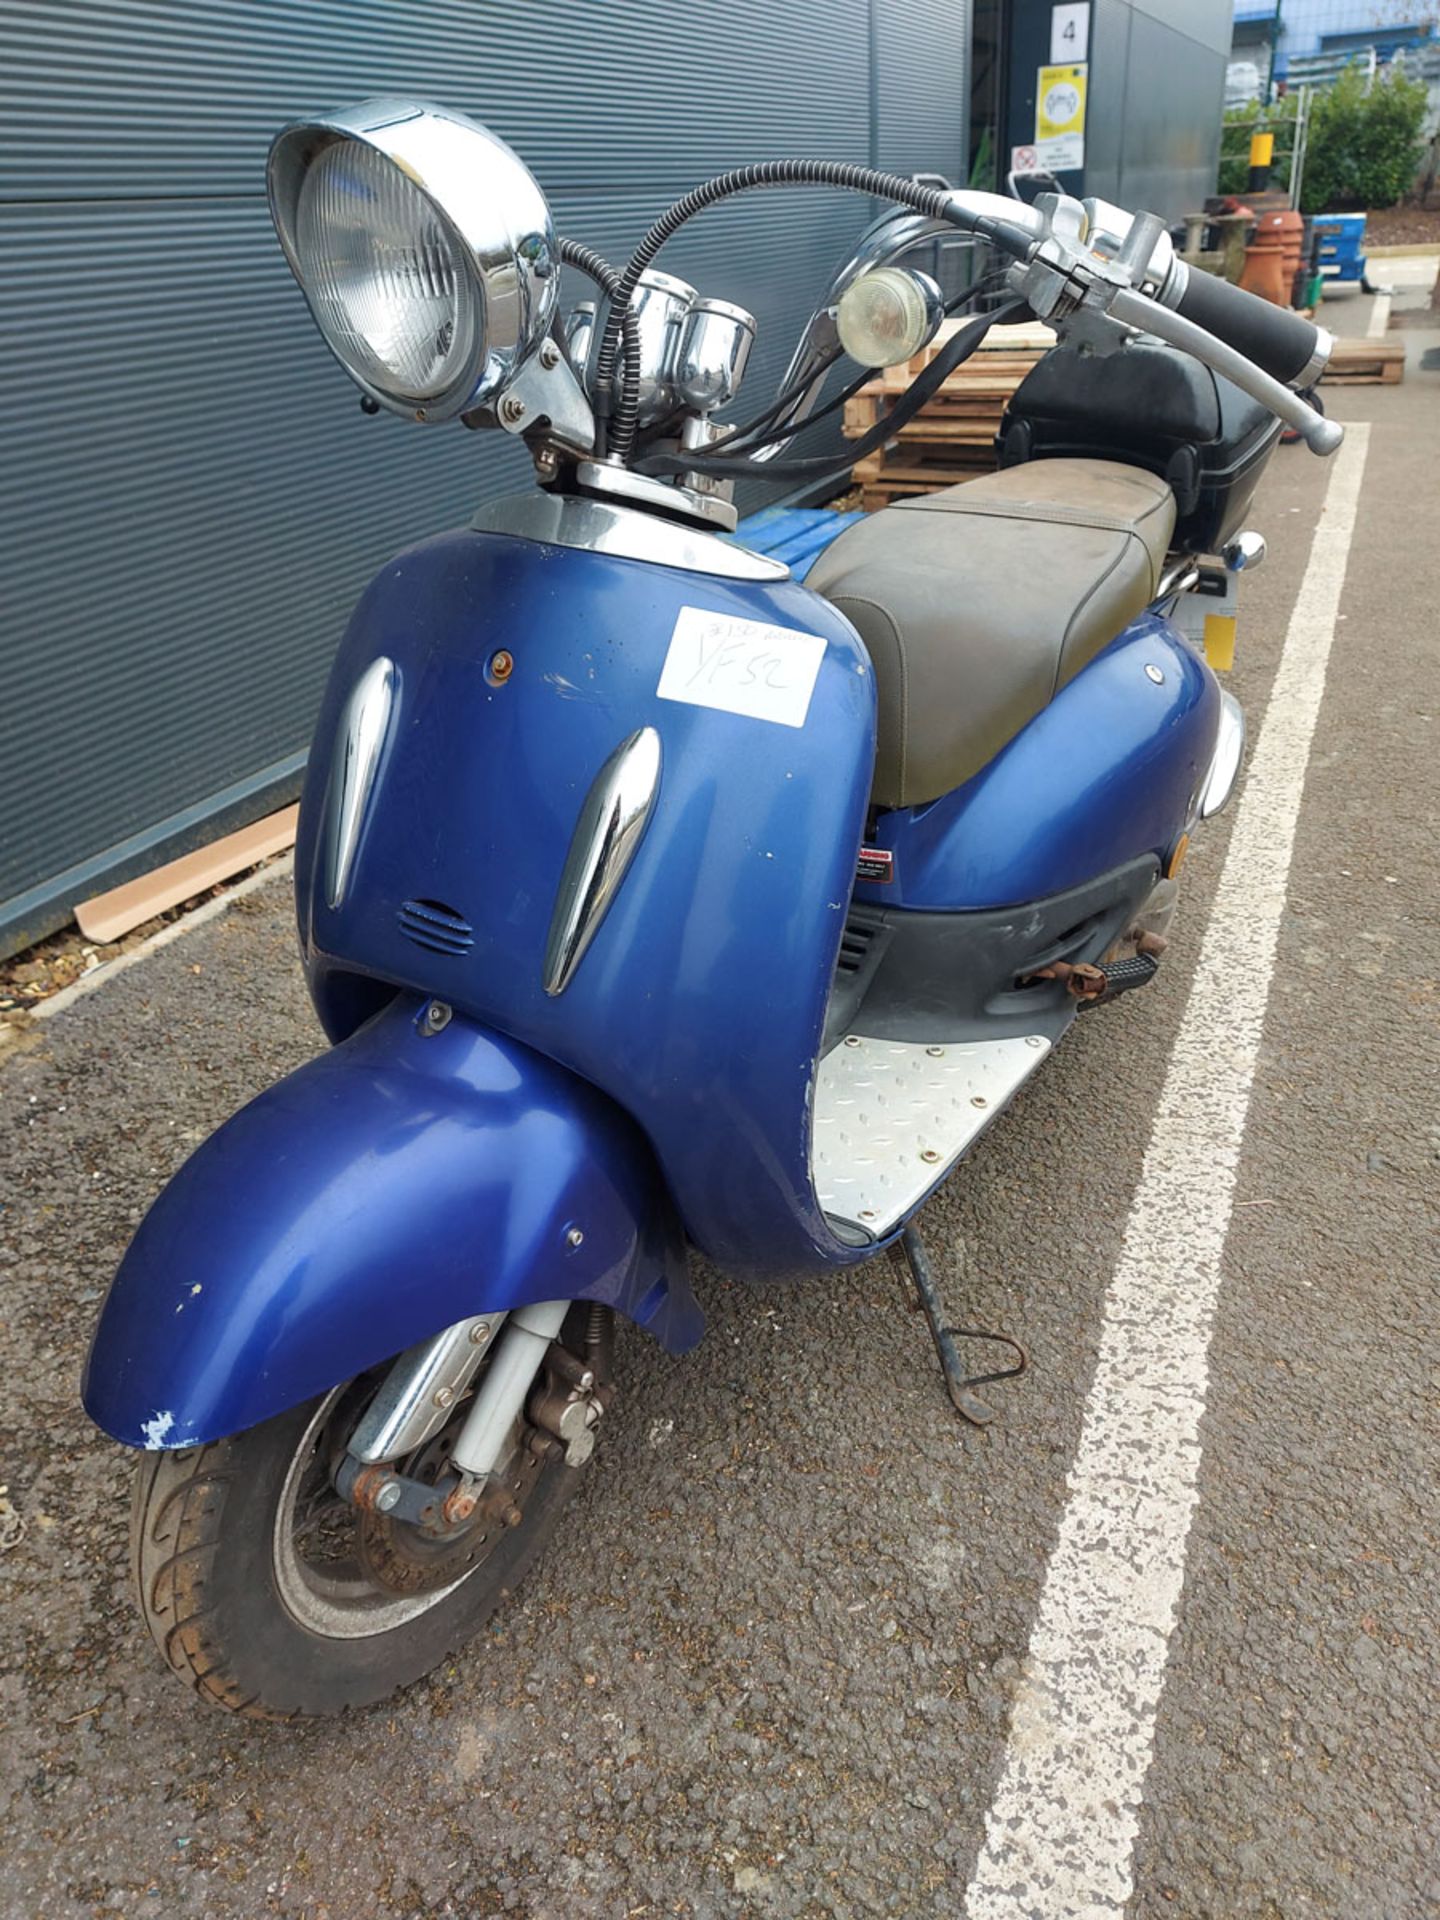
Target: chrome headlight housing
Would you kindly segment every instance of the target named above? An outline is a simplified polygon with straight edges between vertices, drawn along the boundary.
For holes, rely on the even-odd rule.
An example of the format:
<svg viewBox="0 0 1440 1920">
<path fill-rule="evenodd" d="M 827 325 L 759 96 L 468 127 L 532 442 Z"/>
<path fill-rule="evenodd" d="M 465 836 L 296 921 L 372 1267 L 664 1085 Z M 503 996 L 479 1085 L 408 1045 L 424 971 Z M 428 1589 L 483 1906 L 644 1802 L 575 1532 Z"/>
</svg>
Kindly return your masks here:
<svg viewBox="0 0 1440 1920">
<path fill-rule="evenodd" d="M 271 147 L 268 168 L 269 207 L 283 250 L 326 342 L 359 387 L 388 409 L 427 422 L 446 421 L 495 398 L 545 339 L 558 295 L 558 259 L 549 209 L 533 176 L 511 148 L 476 122 L 433 104 L 399 99 L 376 99 L 283 129 Z"/>
</svg>

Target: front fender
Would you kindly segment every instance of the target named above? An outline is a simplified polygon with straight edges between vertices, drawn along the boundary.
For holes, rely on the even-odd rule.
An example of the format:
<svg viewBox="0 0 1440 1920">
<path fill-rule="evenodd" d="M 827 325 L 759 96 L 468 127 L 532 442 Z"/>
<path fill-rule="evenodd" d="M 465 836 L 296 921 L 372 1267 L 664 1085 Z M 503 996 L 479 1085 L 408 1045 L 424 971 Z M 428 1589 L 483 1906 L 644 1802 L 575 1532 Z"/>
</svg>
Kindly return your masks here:
<svg viewBox="0 0 1440 1920">
<path fill-rule="evenodd" d="M 437 1034 L 423 1028 L 424 1001 L 403 995 L 347 1040 L 268 1089 L 218 1130 L 180 1169 L 144 1219 L 105 1299 L 85 1370 L 83 1404 L 97 1425 L 125 1444 L 155 1448 L 192 1447 L 251 1426 L 384 1360 L 460 1318 L 552 1298 L 588 1298 L 614 1306 L 677 1352 L 698 1340 L 704 1322 L 689 1287 L 680 1232 L 646 1140 L 612 1101 L 540 1054 L 456 1016 Z"/>
</svg>

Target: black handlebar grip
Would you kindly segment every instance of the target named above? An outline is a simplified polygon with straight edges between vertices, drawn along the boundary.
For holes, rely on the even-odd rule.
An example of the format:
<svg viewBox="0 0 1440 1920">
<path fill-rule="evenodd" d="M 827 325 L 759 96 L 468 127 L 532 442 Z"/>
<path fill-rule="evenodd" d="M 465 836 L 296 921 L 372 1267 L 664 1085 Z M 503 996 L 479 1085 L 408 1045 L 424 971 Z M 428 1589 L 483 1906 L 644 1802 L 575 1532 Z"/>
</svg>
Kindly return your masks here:
<svg viewBox="0 0 1440 1920">
<path fill-rule="evenodd" d="M 1174 309 L 1184 318 L 1210 332 L 1284 384 L 1302 388 L 1311 385 L 1322 372 L 1329 353 L 1329 336 L 1309 321 L 1206 272 L 1191 267 L 1185 291 Z"/>
</svg>

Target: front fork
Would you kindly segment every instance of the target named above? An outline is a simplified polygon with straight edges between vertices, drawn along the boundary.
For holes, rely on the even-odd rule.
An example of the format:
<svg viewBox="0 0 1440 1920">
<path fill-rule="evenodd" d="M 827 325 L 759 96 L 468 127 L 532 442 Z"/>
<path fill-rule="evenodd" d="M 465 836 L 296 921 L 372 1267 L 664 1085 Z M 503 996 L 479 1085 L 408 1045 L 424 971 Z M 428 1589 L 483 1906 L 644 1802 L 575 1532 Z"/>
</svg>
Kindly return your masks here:
<svg viewBox="0 0 1440 1920">
<path fill-rule="evenodd" d="M 571 1303 L 562 1299 L 460 1321 L 399 1357 L 358 1425 L 333 1473 L 337 1492 L 360 1509 L 387 1514 L 439 1537 L 469 1522 L 487 1493 L 518 1419 L 525 1415 L 535 1430 L 531 1440 L 547 1453 L 562 1449 L 566 1465 L 580 1467 L 593 1453 L 595 1428 L 610 1395 L 599 1374 L 608 1353 L 611 1316 L 607 1308 L 590 1311 L 584 1361 L 558 1343 Z M 450 1453 L 450 1468 L 434 1485 L 411 1477 L 386 1463 L 403 1459 L 436 1435 L 494 1345 L 487 1374 Z M 509 1502 L 496 1518 L 510 1522 Z"/>
</svg>

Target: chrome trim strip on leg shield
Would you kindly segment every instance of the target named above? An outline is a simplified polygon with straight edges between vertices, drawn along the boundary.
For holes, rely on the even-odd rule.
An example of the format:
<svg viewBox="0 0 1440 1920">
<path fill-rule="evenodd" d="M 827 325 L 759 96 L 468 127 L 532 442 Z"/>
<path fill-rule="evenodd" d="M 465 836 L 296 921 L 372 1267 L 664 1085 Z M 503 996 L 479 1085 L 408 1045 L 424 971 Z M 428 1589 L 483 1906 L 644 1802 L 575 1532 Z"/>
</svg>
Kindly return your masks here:
<svg viewBox="0 0 1440 1920">
<path fill-rule="evenodd" d="M 630 735 L 609 757 L 594 780 L 575 829 L 560 880 L 546 946 L 543 975 L 544 992 L 555 997 L 566 989 L 617 893 L 646 829 L 658 792 L 661 764 L 659 732 L 647 726 Z"/>
<path fill-rule="evenodd" d="M 394 663 L 383 655 L 375 659 L 357 681 L 345 705 L 339 725 L 326 804 L 325 837 L 326 898 L 331 909 L 337 909 L 344 900 L 359 843 L 366 807 L 372 790 L 393 707 L 397 675 Z"/>
</svg>

